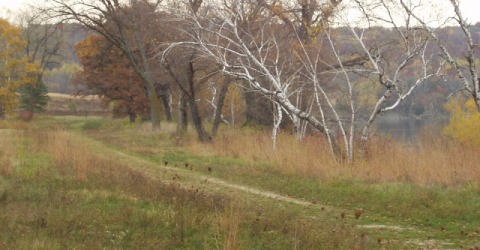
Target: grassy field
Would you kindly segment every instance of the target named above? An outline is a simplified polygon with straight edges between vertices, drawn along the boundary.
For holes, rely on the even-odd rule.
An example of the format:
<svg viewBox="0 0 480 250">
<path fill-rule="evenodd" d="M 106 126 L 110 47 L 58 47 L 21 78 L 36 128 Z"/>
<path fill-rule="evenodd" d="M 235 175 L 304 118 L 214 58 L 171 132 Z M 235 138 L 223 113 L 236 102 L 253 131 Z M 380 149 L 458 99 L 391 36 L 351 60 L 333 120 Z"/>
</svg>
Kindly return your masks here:
<svg viewBox="0 0 480 250">
<path fill-rule="evenodd" d="M 276 151 L 272 151 L 268 133 L 252 129 L 223 131 L 213 144 L 200 144 L 186 136 L 174 135 L 175 124 L 164 124 L 162 131 L 153 133 L 146 124 L 130 124 L 125 121 L 94 117 L 43 117 L 29 124 L 0 120 L 0 209 L 0 249 L 60 249 L 71 248 L 94 249 L 296 249 L 468 249 L 480 245 L 480 207 L 479 166 L 475 162 L 475 148 L 469 148 L 426 134 L 421 143 L 412 147 L 384 139 L 373 142 L 369 149 L 369 158 L 354 165 L 339 165 L 332 162 L 322 139 L 312 137 L 301 143 L 286 135 L 282 135 Z M 261 191 L 277 193 L 280 198 L 271 199 Z M 248 193 L 246 187 L 257 191 Z"/>
</svg>

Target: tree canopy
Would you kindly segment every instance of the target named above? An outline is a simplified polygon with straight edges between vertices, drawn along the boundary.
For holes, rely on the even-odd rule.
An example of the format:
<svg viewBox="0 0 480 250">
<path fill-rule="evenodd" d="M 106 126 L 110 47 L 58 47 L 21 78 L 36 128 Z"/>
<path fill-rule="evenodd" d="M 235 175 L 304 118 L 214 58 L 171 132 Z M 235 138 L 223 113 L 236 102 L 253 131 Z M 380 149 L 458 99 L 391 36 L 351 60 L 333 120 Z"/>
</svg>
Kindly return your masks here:
<svg viewBox="0 0 480 250">
<path fill-rule="evenodd" d="M 0 19 L 0 117 L 13 112 L 19 106 L 19 99 L 17 93 L 20 87 L 27 85 L 32 85 L 35 83 L 38 70 L 38 65 L 30 62 L 24 52 L 26 44 L 22 37 L 22 29 L 11 24 L 6 19 Z"/>
<path fill-rule="evenodd" d="M 101 36 L 97 35 L 92 35 L 78 44 L 76 47 L 77 54 L 83 66 L 83 70 L 77 74 L 77 81 L 88 89 L 80 92 L 84 94 L 97 94 L 103 99 L 105 103 L 114 103 L 114 109 L 117 114 L 125 113 L 129 115 L 131 121 L 134 121 L 137 115 L 147 115 L 150 108 L 147 93 L 144 88 L 142 78 L 138 75 L 130 64 L 128 59 L 121 50 L 111 44 L 108 40 Z"/>
</svg>

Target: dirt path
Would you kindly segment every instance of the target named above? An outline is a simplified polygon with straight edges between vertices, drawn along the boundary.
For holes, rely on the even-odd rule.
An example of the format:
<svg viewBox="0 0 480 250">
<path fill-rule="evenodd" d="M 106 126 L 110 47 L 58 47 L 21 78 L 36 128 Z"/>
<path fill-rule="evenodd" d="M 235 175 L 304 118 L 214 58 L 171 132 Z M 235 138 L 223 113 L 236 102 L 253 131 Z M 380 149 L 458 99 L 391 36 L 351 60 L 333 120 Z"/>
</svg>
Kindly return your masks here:
<svg viewBox="0 0 480 250">
<path fill-rule="evenodd" d="M 295 204 L 300 206 L 307 207 L 339 214 L 346 211 L 341 209 L 319 203 L 314 203 L 300 199 L 294 198 L 276 193 L 271 191 L 267 191 L 243 185 L 231 183 L 218 178 L 213 177 L 200 173 L 180 168 L 162 165 L 139 157 L 133 156 L 112 148 L 103 143 L 92 138 L 88 138 L 89 143 L 96 144 L 99 152 L 106 157 L 113 157 L 120 162 L 126 163 L 133 168 L 141 171 L 149 177 L 162 179 L 164 181 L 171 181 L 171 176 L 178 176 L 184 186 L 190 185 L 209 184 L 208 188 L 213 190 L 225 192 L 226 190 L 235 191 L 241 193 L 246 193 L 258 198 L 263 198 Z M 388 230 L 394 232 L 413 231 L 420 232 L 419 228 L 406 227 L 398 225 L 374 224 L 358 224 L 358 228 L 373 230 Z M 451 244 L 447 241 L 413 239 L 409 242 L 420 249 L 448 249 Z M 349 211 L 346 216 L 354 218 L 353 211 Z"/>
<path fill-rule="evenodd" d="M 282 201 L 291 203 L 303 206 L 316 206 L 320 208 L 326 209 L 327 206 L 323 205 L 315 204 L 307 201 L 286 196 L 275 193 L 270 191 L 266 191 L 242 185 L 230 183 L 220 179 L 194 172 L 178 168 L 166 166 L 160 166 L 150 161 L 140 158 L 126 154 L 117 150 L 109 149 L 108 150 L 122 158 L 129 161 L 124 162 L 136 162 L 145 165 L 153 166 L 172 171 L 186 175 L 191 178 L 202 182 L 206 182 L 217 185 L 224 188 L 227 188 L 252 194 L 260 196 L 265 198 L 269 198 Z"/>
</svg>

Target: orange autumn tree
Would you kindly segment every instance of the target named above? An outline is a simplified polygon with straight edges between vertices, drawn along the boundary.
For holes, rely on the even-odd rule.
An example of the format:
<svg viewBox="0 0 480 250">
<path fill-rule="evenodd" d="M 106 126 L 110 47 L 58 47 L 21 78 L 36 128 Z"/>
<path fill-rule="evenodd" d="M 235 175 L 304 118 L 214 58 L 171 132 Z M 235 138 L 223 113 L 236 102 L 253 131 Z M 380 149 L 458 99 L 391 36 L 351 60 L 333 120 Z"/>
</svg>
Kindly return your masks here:
<svg viewBox="0 0 480 250">
<path fill-rule="evenodd" d="M 94 94 L 99 95 L 106 104 L 114 103 L 114 115 L 118 115 L 127 114 L 133 123 L 138 115 L 148 115 L 149 109 L 149 103 L 147 93 L 143 86 L 142 80 L 131 66 L 127 58 L 122 52 L 103 37 L 98 35 L 91 35 L 81 42 L 76 47 L 76 52 L 83 66 L 83 70 L 77 74 L 77 84 L 84 85 L 87 89 L 80 90 L 79 94 L 83 95 Z"/>
<path fill-rule="evenodd" d="M 19 105 L 19 98 L 17 92 L 21 86 L 34 85 L 39 67 L 35 63 L 28 63 L 28 59 L 24 53 L 26 44 L 22 37 L 22 31 L 20 27 L 14 26 L 4 19 L 0 19 L 0 118 L 3 118 L 5 115 L 13 113 Z"/>
</svg>

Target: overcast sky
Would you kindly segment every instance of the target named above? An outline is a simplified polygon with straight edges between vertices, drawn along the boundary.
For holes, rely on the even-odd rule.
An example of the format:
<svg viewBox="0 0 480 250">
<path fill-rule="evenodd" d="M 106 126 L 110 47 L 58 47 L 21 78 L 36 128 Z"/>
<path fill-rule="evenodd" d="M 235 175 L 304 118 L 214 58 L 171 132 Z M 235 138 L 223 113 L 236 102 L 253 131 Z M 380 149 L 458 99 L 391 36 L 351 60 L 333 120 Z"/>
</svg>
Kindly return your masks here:
<svg viewBox="0 0 480 250">
<path fill-rule="evenodd" d="M 7 15 L 11 17 L 16 11 L 20 9 L 27 4 L 33 4 L 37 5 L 45 2 L 45 0 L 0 0 L 0 16 L 6 16 L 9 11 L 11 13 Z M 460 0 L 461 4 L 462 12 L 464 15 L 470 22 L 475 23 L 480 21 L 480 11 L 479 13 L 480 5 L 480 0 Z"/>
</svg>

